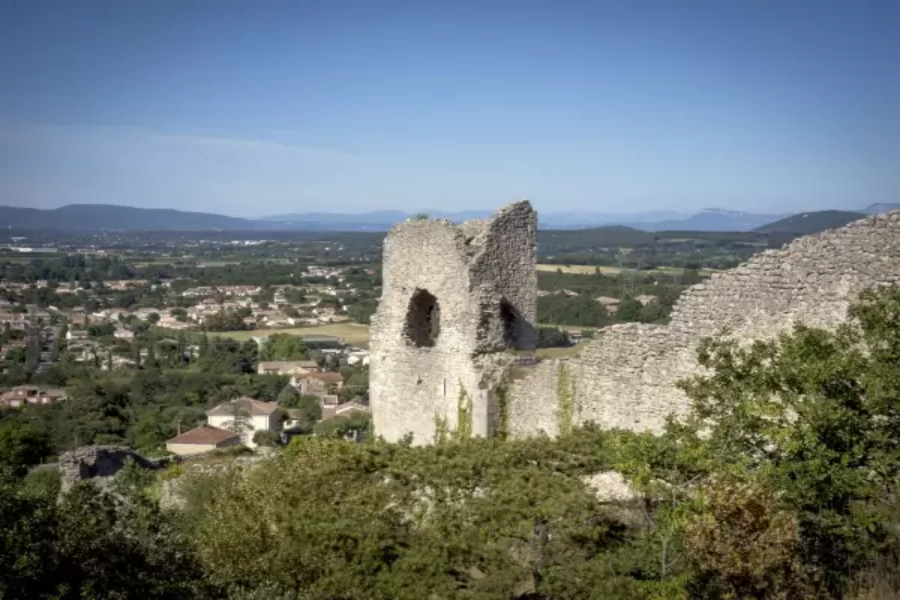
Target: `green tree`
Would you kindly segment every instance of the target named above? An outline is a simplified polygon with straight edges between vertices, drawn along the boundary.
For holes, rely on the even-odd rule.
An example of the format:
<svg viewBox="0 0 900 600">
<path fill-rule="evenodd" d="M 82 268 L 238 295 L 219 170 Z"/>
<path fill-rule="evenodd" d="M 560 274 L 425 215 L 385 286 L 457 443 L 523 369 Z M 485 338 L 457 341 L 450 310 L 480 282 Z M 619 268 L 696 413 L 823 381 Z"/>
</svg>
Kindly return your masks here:
<svg viewBox="0 0 900 600">
<path fill-rule="evenodd" d="M 171 425 L 162 417 L 162 413 L 157 410 L 151 410 L 140 416 L 133 425 L 128 430 L 128 440 L 133 447 L 142 450 L 155 450 L 161 447 L 166 440 L 174 436 L 175 431 L 173 431 Z"/>
<path fill-rule="evenodd" d="M 275 400 L 276 403 L 285 408 L 297 407 L 300 396 L 296 389 L 291 384 L 286 384 L 278 394 Z"/>
<path fill-rule="evenodd" d="M 302 338 L 294 335 L 277 333 L 271 335 L 268 340 L 259 351 L 259 359 L 263 361 L 277 361 L 281 360 L 285 361 L 306 359 L 309 357 L 308 353 L 308 349 Z"/>
<path fill-rule="evenodd" d="M 550 439 L 507 442 L 477 438 L 436 447 L 412 447 L 401 444 L 356 444 L 320 438 L 295 438 L 280 459 L 221 488 L 199 526 L 200 552 L 214 582 L 249 590 L 263 588 L 275 598 L 302 589 L 304 598 L 396 598 L 450 597 L 495 598 L 575 598 L 579 597 L 636 598 L 633 582 L 615 572 L 613 552 L 621 545 L 621 529 L 607 518 L 594 494 L 578 477 L 572 477 L 576 462 L 586 467 L 588 462 L 574 460 L 570 452 L 593 435 L 567 439 L 568 450 Z M 238 510 L 253 498 L 254 515 Z M 304 480 L 304 490 L 291 483 Z"/>
<path fill-rule="evenodd" d="M 287 404 L 281 404 L 282 408 L 296 410 L 298 414 L 299 427 L 302 432 L 311 432 L 316 424 L 322 417 L 322 412 L 321 399 L 313 395 L 301 395 L 294 398 L 290 398 Z"/>
<path fill-rule="evenodd" d="M 370 300 L 361 300 L 350 305 L 347 311 L 349 318 L 355 322 L 362 324 L 371 324 L 371 318 L 374 314 L 377 308 L 377 300 L 372 299 Z"/>
<path fill-rule="evenodd" d="M 659 302 L 651 301 L 641 307 L 637 315 L 637 320 L 646 323 L 655 323 L 663 321 L 667 318 L 668 315 L 666 310 Z"/>
<path fill-rule="evenodd" d="M 351 437 L 355 439 L 359 439 L 370 434 L 372 425 L 371 416 L 369 413 L 362 413 L 348 418 L 334 418 L 322 420 L 317 423 L 312 431 L 318 436 L 328 438 L 340 438 Z"/>
<path fill-rule="evenodd" d="M 623 322 L 631 322 L 638 321 L 643 305 L 637 300 L 629 296 L 622 299 L 617 308 L 616 315 L 616 320 Z"/>
<path fill-rule="evenodd" d="M 215 597 L 215 591 L 208 585 L 192 543 L 176 514 L 162 512 L 132 477 L 133 486 L 121 486 L 117 493 L 102 492 L 89 483 L 78 483 L 58 502 L 55 485 L 31 487 L 8 481 L 0 481 L 0 597 L 13 599 L 22 598 L 97 599 L 105 598 L 196 599 Z"/>
<path fill-rule="evenodd" d="M 241 316 L 235 310 L 224 310 L 214 314 L 207 316 L 203 322 L 203 331 L 220 332 L 246 330 L 248 327 Z"/>
<path fill-rule="evenodd" d="M 889 525 L 900 513 L 895 497 L 900 470 L 900 413 L 897 409 L 900 384 L 900 287 L 865 292 L 849 312 L 850 322 L 833 332 L 799 325 L 774 339 L 743 346 L 730 338 L 707 339 L 700 348 L 699 359 L 706 372 L 680 384 L 692 400 L 693 412 L 686 421 L 670 424 L 662 438 L 643 437 L 640 445 L 633 445 L 620 466 L 639 485 L 664 480 L 672 491 L 686 485 L 701 490 L 720 480 L 727 490 L 744 484 L 759 497 L 778 500 L 754 503 L 773 515 L 789 515 L 797 524 L 796 554 L 789 554 L 787 530 L 772 532 L 782 558 L 759 572 L 758 581 L 748 581 L 748 572 L 732 570 L 725 556 L 701 564 L 709 587 L 749 590 L 758 585 L 775 586 L 769 578 L 779 572 L 783 588 L 791 580 L 809 582 L 817 597 L 840 597 L 855 569 L 863 568 L 900 547 L 897 531 Z M 697 517 L 683 522 L 720 523 L 714 528 L 693 525 L 701 540 L 731 539 L 737 547 L 750 543 L 737 541 L 748 526 L 723 518 L 714 501 L 709 509 L 698 508 Z M 690 506 L 689 494 L 679 499 Z"/>
<path fill-rule="evenodd" d="M 6 468 L 18 475 L 24 475 L 28 467 L 38 464 L 52 452 L 47 437 L 36 432 L 30 425 L 13 420 L 7 419 L 0 423 L 0 467 Z"/>
<path fill-rule="evenodd" d="M 268 447 L 274 447 L 279 443 L 280 437 L 278 433 L 274 431 L 267 431 L 262 430 L 254 432 L 253 441 L 257 446 Z"/>
</svg>

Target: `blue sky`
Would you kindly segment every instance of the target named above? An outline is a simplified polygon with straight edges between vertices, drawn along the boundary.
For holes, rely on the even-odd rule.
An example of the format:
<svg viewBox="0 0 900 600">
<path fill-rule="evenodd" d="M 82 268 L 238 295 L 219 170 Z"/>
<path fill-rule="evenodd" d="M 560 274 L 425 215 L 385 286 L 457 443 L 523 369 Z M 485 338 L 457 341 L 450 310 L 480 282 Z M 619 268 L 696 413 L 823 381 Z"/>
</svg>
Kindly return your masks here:
<svg viewBox="0 0 900 600">
<path fill-rule="evenodd" d="M 0 204 L 48 208 L 73 203 L 114 203 L 145 207 L 170 207 L 246 216 L 313 211 L 490 209 L 519 198 L 531 198 L 542 211 L 636 212 L 646 210 L 693 210 L 711 206 L 758 212 L 860 207 L 873 202 L 900 202 L 900 1 L 812 0 L 430 1 L 114 0 L 1 0 L 0 25 Z"/>
</svg>

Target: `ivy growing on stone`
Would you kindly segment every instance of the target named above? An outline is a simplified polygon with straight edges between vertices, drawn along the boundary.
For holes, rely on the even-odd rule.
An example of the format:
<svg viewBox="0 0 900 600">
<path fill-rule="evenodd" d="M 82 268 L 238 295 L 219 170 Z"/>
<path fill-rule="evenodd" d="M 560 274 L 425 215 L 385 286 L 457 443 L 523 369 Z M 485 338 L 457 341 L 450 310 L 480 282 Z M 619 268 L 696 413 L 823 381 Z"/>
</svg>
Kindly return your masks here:
<svg viewBox="0 0 900 600">
<path fill-rule="evenodd" d="M 457 401 L 457 427 L 455 433 L 455 437 L 460 440 L 472 437 L 473 425 L 472 421 L 473 417 L 473 403 L 472 398 L 468 393 L 460 381 L 459 388 L 459 393 Z"/>
<path fill-rule="evenodd" d="M 446 416 L 435 414 L 434 419 L 434 443 L 439 444 L 446 441 L 449 433 L 447 420 Z"/>
<path fill-rule="evenodd" d="M 504 440 L 509 438 L 509 392 L 507 382 L 503 381 L 494 388 L 493 393 L 497 408 L 496 426 L 494 434 L 497 437 Z"/>
<path fill-rule="evenodd" d="M 574 407 L 574 384 L 564 364 L 560 363 L 558 371 L 557 387 L 558 425 L 558 431 L 560 435 L 565 435 L 571 432 L 573 427 Z"/>
</svg>

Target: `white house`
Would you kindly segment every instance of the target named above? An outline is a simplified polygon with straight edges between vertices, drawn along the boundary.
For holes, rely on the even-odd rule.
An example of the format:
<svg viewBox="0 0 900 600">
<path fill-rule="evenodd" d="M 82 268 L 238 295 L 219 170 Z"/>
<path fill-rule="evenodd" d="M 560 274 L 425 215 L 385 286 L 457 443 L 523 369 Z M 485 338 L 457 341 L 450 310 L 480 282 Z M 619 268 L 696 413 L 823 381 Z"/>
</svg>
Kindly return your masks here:
<svg viewBox="0 0 900 600">
<path fill-rule="evenodd" d="M 369 353 L 364 350 L 359 350 L 357 351 L 352 351 L 347 354 L 347 361 L 348 365 L 357 365 L 355 364 L 368 365 L 369 363 Z"/>
<path fill-rule="evenodd" d="M 115 330 L 114 337 L 120 339 L 133 339 L 135 336 L 134 332 L 123 328 Z"/>
<path fill-rule="evenodd" d="M 253 437 L 257 431 L 280 431 L 281 426 L 278 404 L 258 400 L 244 396 L 221 404 L 206 412 L 209 426 L 234 432 L 240 435 L 242 443 L 252 448 L 257 447 L 253 442 Z"/>
</svg>

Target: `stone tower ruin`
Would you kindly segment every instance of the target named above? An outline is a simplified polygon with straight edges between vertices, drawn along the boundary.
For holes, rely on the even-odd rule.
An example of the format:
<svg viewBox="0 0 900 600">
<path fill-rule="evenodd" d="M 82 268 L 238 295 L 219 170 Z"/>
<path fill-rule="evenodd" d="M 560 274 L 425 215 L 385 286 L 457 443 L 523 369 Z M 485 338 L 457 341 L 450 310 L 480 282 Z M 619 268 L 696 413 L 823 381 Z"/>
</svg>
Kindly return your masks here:
<svg viewBox="0 0 900 600">
<path fill-rule="evenodd" d="M 393 227 L 384 241 L 383 293 L 371 326 L 370 397 L 376 433 L 393 442 L 411 433 L 415 444 L 427 444 L 446 434 L 488 436 L 498 427 L 498 386 L 507 369 L 535 347 L 536 291 L 536 213 L 527 200 L 506 206 L 489 219 L 454 224 L 448 220 L 412 219 Z"/>
</svg>

